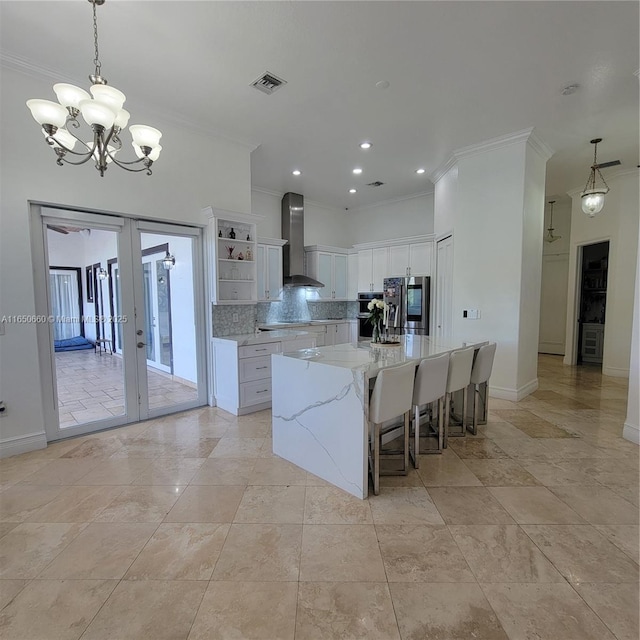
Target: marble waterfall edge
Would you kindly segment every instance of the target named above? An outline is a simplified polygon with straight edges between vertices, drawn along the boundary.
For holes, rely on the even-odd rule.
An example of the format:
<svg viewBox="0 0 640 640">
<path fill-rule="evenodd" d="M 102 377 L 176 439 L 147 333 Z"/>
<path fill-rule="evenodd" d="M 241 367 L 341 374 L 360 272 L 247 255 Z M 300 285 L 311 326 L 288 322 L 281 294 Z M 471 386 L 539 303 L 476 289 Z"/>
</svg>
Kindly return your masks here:
<svg viewBox="0 0 640 640">
<path fill-rule="evenodd" d="M 368 382 L 366 373 L 361 370 L 329 366 L 309 360 L 289 358 L 281 355 L 272 355 L 272 407 L 273 449 L 274 453 L 359 498 L 366 498 L 368 487 L 368 431 L 365 386 Z"/>
</svg>

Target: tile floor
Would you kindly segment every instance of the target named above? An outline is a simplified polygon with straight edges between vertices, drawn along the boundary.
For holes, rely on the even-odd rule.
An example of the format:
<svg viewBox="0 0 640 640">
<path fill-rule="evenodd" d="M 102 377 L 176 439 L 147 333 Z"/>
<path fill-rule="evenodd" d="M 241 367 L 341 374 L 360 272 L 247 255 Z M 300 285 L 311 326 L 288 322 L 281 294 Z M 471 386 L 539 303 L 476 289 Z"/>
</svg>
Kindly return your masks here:
<svg viewBox="0 0 640 640">
<path fill-rule="evenodd" d="M 216 409 L 206 408 L 51 445 L 47 449 L 3 460 L 0 465 L 0 636 L 4 640 L 182 640 L 363 638 L 369 640 L 636 640 L 638 636 L 638 447 L 620 438 L 626 403 L 626 381 L 601 377 L 595 369 L 563 367 L 560 357 L 540 357 L 540 390 L 518 404 L 493 400 L 489 421 L 476 437 L 452 439 L 444 456 L 422 456 L 420 469 L 405 477 L 384 477 L 380 495 L 361 502 L 271 454 L 269 412 L 237 418 Z"/>
<path fill-rule="evenodd" d="M 58 397 L 60 405 L 60 427 L 67 427 L 124 414 L 124 385 L 122 358 L 116 354 L 96 353 L 92 350 L 80 350 L 55 353 Z M 178 403 L 195 400 L 197 396 L 196 389 L 181 383 L 147 366 L 149 399 L 150 408 L 168 407 Z"/>
</svg>

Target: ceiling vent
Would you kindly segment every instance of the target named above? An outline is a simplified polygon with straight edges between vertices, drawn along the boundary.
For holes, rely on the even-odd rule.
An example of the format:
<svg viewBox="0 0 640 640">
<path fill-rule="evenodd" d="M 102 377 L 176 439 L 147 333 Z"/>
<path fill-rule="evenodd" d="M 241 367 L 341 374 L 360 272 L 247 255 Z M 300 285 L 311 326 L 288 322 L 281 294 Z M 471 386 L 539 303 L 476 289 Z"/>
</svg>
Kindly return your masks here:
<svg viewBox="0 0 640 640">
<path fill-rule="evenodd" d="M 269 72 L 266 72 L 250 85 L 269 95 L 275 92 L 279 88 L 287 83 L 285 80 L 281 79 Z"/>
<path fill-rule="evenodd" d="M 379 187 L 383 185 L 384 183 L 380 181 L 373 181 L 375 182 L 367 183 L 367 186 L 375 187 Z"/>
</svg>

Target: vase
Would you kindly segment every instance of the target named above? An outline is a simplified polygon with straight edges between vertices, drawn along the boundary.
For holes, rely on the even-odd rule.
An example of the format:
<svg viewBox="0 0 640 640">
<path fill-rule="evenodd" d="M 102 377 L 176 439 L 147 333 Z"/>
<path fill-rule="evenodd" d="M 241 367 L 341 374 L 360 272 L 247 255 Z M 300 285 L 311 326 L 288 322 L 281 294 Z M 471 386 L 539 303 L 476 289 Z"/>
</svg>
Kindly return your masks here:
<svg viewBox="0 0 640 640">
<path fill-rule="evenodd" d="M 374 343 L 380 343 L 381 341 L 381 331 L 380 320 L 376 320 L 373 322 L 372 341 Z"/>
</svg>

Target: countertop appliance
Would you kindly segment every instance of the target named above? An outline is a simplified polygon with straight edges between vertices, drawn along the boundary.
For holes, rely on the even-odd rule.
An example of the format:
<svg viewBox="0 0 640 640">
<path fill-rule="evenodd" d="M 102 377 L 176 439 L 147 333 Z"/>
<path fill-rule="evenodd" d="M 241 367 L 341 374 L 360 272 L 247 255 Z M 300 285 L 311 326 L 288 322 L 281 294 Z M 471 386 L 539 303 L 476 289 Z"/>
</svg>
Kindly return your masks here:
<svg viewBox="0 0 640 640">
<path fill-rule="evenodd" d="M 384 285 L 383 298 L 387 306 L 383 322 L 385 329 L 389 335 L 399 335 L 406 334 L 429 335 L 430 307 L 430 276 L 412 276 L 410 277 L 393 277 L 384 279 Z"/>
<path fill-rule="evenodd" d="M 383 292 L 362 292 L 358 294 L 358 341 L 370 341 L 372 337 L 373 325 L 368 321 L 369 316 L 368 303 L 374 299 L 383 299 Z"/>
</svg>

